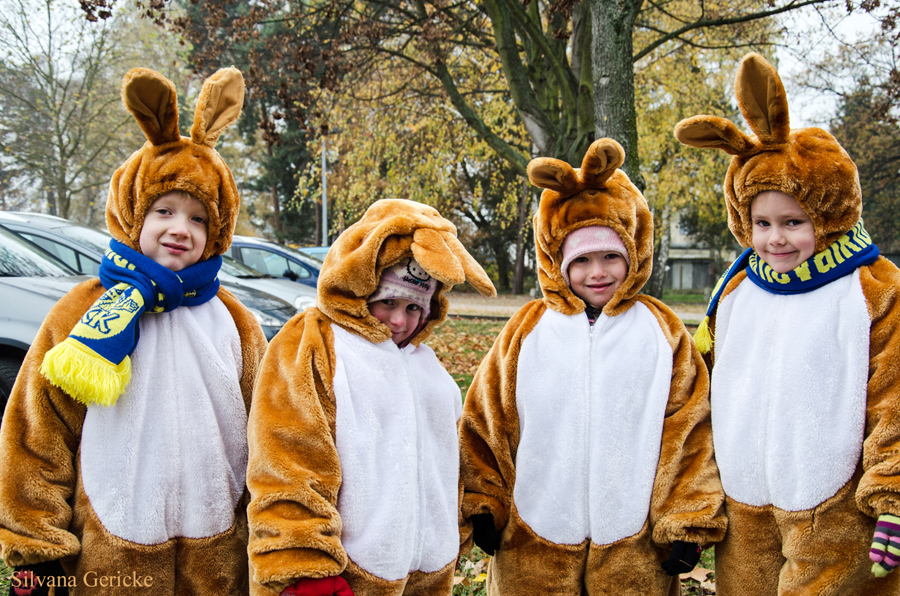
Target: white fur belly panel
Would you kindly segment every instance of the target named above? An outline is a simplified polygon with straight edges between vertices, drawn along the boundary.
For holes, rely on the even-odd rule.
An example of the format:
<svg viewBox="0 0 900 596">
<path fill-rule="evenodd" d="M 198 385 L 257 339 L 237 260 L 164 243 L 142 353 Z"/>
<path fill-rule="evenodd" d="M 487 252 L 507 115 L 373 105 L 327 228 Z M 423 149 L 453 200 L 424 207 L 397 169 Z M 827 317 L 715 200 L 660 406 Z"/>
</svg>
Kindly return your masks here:
<svg viewBox="0 0 900 596">
<path fill-rule="evenodd" d="M 391 340 L 376 345 L 333 324 L 336 361 L 334 387 L 336 402 L 336 445 L 342 469 L 342 483 L 338 498 L 338 508 L 342 521 L 342 543 L 350 559 L 373 575 L 390 581 L 404 578 L 412 571 L 434 572 L 453 562 L 459 550 L 458 510 L 458 443 L 456 425 L 461 413 L 461 397 L 458 387 L 427 346 L 408 346 L 401 351 Z"/>
<path fill-rule="evenodd" d="M 746 279 L 719 304 L 716 322 L 716 358 L 712 375 L 711 401 L 715 452 L 725 492 L 737 501 L 756 506 L 771 504 L 786 510 L 797 511 L 812 508 L 831 496 L 850 479 L 860 459 L 864 431 L 868 370 L 870 321 L 858 271 L 811 292 L 792 295 L 769 294 Z"/>
<path fill-rule="evenodd" d="M 608 544 L 639 532 L 647 517 L 659 456 L 663 423 L 670 387 L 674 355 L 654 315 L 640 302 L 618 317 L 600 316 L 591 331 L 585 314 L 567 316 L 548 309 L 523 343 L 519 355 L 516 396 L 520 428 L 520 441 L 516 455 L 516 477 L 513 496 L 520 516 L 538 535 L 558 544 L 577 544 L 588 538 L 597 544 Z"/>
<path fill-rule="evenodd" d="M 133 542 L 150 545 L 163 543 L 174 537 L 202 538 L 212 536 L 230 528 L 234 520 L 234 509 L 244 489 L 247 461 L 246 423 L 247 415 L 239 385 L 242 363 L 239 335 L 229 312 L 217 297 L 201 306 L 179 308 L 169 313 L 145 314 L 140 321 L 140 339 L 132 357 L 132 380 L 113 407 L 89 406 L 84 424 L 81 445 L 81 470 L 85 492 L 104 527 L 114 535 Z"/>
</svg>

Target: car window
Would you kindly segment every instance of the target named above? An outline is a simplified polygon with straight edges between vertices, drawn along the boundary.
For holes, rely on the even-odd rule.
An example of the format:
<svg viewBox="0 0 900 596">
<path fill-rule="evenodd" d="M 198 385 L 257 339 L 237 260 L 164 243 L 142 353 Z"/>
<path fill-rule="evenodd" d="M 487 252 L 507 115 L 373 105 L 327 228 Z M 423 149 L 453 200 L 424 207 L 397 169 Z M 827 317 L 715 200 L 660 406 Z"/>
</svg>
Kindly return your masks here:
<svg viewBox="0 0 900 596">
<path fill-rule="evenodd" d="M 107 233 L 81 226 L 73 225 L 71 226 L 62 227 L 55 229 L 60 233 L 80 243 L 86 244 L 93 247 L 98 253 L 103 254 L 109 246 L 111 236 Z"/>
<path fill-rule="evenodd" d="M 286 258 L 276 253 L 264 249 L 247 247 L 241 247 L 241 254 L 243 262 L 254 269 L 266 274 L 279 277 L 284 277 L 286 271 L 291 271 L 299 277 L 304 278 L 309 277 L 310 273 L 302 267 L 290 261 Z"/>
<path fill-rule="evenodd" d="M 74 250 L 66 246 L 52 240 L 27 232 L 20 232 L 20 235 L 39 246 L 77 271 L 82 271 L 79 262 L 78 253 Z"/>
<path fill-rule="evenodd" d="M 244 263 L 242 263 L 223 253 L 221 270 L 230 275 L 241 278 L 266 278 L 267 275 L 251 267 Z"/>
<path fill-rule="evenodd" d="M 22 238 L 0 227 L 0 276 L 12 276 L 16 277 L 31 276 L 37 276 L 42 277 L 75 275 L 77 272 L 51 256 L 41 249 Z"/>
</svg>

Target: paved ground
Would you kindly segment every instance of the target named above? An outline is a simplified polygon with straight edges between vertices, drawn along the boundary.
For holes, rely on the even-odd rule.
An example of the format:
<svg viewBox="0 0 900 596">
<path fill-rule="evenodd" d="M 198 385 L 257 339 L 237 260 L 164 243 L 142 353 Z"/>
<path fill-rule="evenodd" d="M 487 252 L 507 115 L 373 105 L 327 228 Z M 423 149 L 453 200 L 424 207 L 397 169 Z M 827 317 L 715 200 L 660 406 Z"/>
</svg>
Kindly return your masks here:
<svg viewBox="0 0 900 596">
<path fill-rule="evenodd" d="M 493 298 L 485 298 L 475 293 L 468 293 L 452 292 L 447 295 L 450 303 L 449 313 L 458 315 L 503 317 L 508 318 L 518 310 L 524 304 L 532 299 L 528 296 L 514 296 L 504 295 Z M 703 319 L 703 314 L 705 310 L 705 305 L 697 304 L 679 304 L 672 305 L 677 315 L 688 324 L 696 324 Z"/>
</svg>

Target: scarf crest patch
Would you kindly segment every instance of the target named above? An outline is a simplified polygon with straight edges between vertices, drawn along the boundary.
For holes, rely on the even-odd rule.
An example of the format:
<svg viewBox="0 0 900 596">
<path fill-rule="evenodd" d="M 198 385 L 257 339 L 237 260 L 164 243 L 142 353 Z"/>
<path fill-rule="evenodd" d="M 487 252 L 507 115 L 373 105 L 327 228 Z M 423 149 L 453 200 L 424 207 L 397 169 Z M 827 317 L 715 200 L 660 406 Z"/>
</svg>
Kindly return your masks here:
<svg viewBox="0 0 900 596">
<path fill-rule="evenodd" d="M 880 254 L 879 248 L 872 241 L 860 220 L 854 227 L 820 252 L 812 256 L 790 272 L 780 273 L 775 271 L 751 248 L 746 249 L 723 274 L 715 286 L 704 318 L 694 336 L 698 349 L 705 354 L 711 350 L 713 341 L 709 328 L 709 321 L 727 284 L 739 271 L 746 269 L 748 279 L 757 286 L 771 293 L 780 294 L 795 294 L 809 292 L 851 273 L 860 267 L 873 263 Z"/>
<path fill-rule="evenodd" d="M 180 306 L 193 306 L 205 303 L 215 296 L 219 288 L 218 273 L 222 258 L 218 256 L 197 263 L 176 273 L 116 240 L 111 240 L 100 267 L 100 281 L 107 290 L 93 304 L 74 327 L 66 340 L 55 346 L 45 354 L 40 372 L 51 382 L 85 405 L 96 404 L 112 406 L 124 390 L 132 376 L 130 356 L 139 341 L 139 320 L 142 314 L 168 312 Z"/>
</svg>

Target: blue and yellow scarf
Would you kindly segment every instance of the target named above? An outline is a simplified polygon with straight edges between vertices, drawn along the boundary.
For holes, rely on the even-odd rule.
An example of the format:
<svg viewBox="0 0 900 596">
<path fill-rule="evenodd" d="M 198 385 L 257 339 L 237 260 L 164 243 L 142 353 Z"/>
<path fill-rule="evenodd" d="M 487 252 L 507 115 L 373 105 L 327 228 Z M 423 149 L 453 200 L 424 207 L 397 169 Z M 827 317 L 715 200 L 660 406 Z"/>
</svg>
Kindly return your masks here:
<svg viewBox="0 0 900 596">
<path fill-rule="evenodd" d="M 748 279 L 756 285 L 769 292 L 777 294 L 793 294 L 809 292 L 851 273 L 859 267 L 870 264 L 878 258 L 879 250 L 863 227 L 861 219 L 854 227 L 822 251 L 814 255 L 793 270 L 783 274 L 775 272 L 752 248 L 748 248 L 735 260 L 718 281 L 714 289 L 706 311 L 706 316 L 699 326 L 694 336 L 698 349 L 705 354 L 711 350 L 713 339 L 709 329 L 709 321 L 728 282 L 740 271 L 746 269 Z"/>
<path fill-rule="evenodd" d="M 45 353 L 40 372 L 54 384 L 85 405 L 95 403 L 107 406 L 113 405 L 128 384 L 131 374 L 130 356 L 139 341 L 139 317 L 146 312 L 157 313 L 170 311 L 180 306 L 193 306 L 205 303 L 215 296 L 219 288 L 218 274 L 222 260 L 218 256 L 199 262 L 176 273 L 116 240 L 111 240 L 99 270 L 100 281 L 107 290 L 83 316 L 66 339 Z"/>
</svg>

